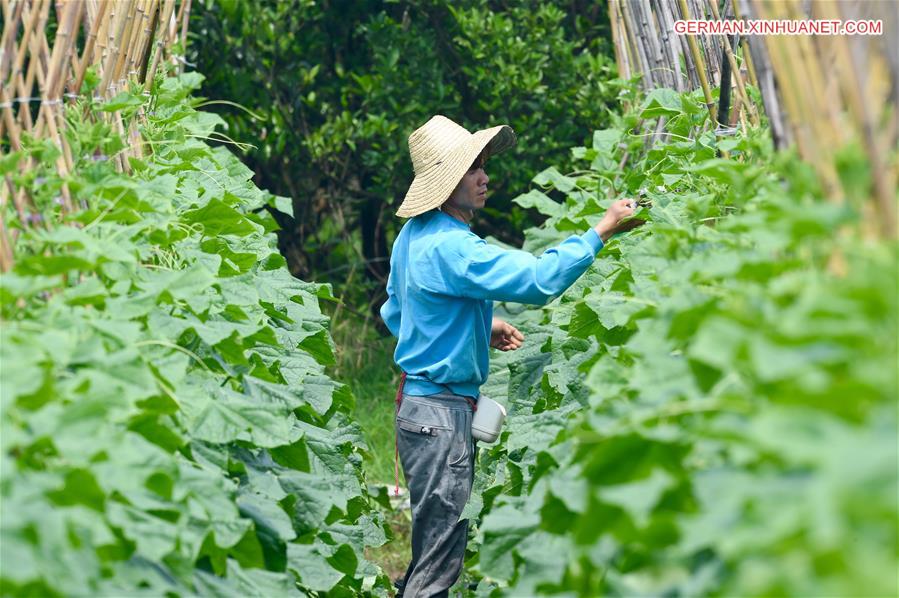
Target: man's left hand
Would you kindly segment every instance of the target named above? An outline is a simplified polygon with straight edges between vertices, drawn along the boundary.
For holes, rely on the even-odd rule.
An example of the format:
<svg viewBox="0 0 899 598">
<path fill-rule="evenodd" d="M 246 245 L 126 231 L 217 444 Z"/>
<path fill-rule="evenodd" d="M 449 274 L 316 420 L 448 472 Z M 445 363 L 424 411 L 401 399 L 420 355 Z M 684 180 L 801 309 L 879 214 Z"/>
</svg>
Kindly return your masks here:
<svg viewBox="0 0 899 598">
<path fill-rule="evenodd" d="M 517 328 L 498 318 L 493 318 L 492 323 L 490 346 L 499 350 L 504 351 L 515 350 L 521 347 L 524 340 L 524 336 Z"/>
</svg>

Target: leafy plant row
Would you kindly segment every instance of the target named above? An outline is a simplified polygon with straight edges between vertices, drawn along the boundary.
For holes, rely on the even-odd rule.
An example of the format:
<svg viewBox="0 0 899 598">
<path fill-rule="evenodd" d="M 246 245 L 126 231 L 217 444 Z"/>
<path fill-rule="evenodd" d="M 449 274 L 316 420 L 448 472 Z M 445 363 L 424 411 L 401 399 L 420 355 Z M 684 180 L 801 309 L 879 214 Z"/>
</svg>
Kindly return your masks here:
<svg viewBox="0 0 899 598">
<path fill-rule="evenodd" d="M 193 73 L 158 81 L 152 97 L 124 93 L 103 105 L 76 104 L 66 112 L 76 168 L 64 182 L 53 168 L 58 150 L 48 141 L 27 140 L 23 150 L 4 156 L 0 166 L 39 208 L 28 228 L 10 208 L 4 215 L 8 225 L 20 228 L 15 269 L 0 278 L 2 350 L 2 521 L 0 582 L 3 595 L 211 595 L 280 596 L 326 592 L 337 596 L 384 589 L 388 580 L 362 556 L 364 547 L 385 542 L 385 529 L 362 483 L 359 430 L 346 419 L 354 397 L 323 372 L 333 360 L 333 345 L 318 300 L 331 298 L 329 286 L 306 283 L 290 276 L 275 246 L 275 223 L 265 206 L 289 212 L 289 202 L 254 187 L 249 170 L 227 150 L 206 143 L 222 119 L 196 110 L 191 94 L 203 77 Z M 132 176 L 115 171 L 112 159 L 126 142 L 101 115 L 121 109 L 127 121 L 141 110 L 148 116 L 141 132 L 152 153 L 144 160 L 131 159 Z M 57 198 L 65 181 L 82 209 L 62 216 Z M 15 166 L 24 155 L 35 158 L 37 167 L 19 172 Z"/>
<path fill-rule="evenodd" d="M 477 595 L 892 595 L 896 594 L 897 514 L 896 243 L 864 238 L 863 205 L 870 183 L 862 152 L 850 148 L 840 155 L 840 175 L 856 193 L 840 205 L 828 203 L 811 169 L 790 153 L 772 152 L 764 129 L 717 140 L 711 132 L 691 135 L 706 119 L 700 97 L 663 89 L 652 92 L 635 111 L 618 117 L 616 127 L 596 132 L 592 147 L 572 150 L 586 168 L 567 177 L 552 167 L 533 180 L 547 191 L 534 190 L 515 201 L 549 216 L 544 226 L 527 231 L 526 249 L 537 252 L 594 223 L 611 197 L 646 195 L 653 205 L 641 213 L 648 225 L 608 242 L 590 271 L 549 308 L 520 310 L 508 305 L 509 316 L 527 335 L 526 349 L 495 357 L 486 394 L 507 402 L 510 413 L 502 444 L 480 453 L 475 495 L 466 513 L 477 522 L 477 536 L 469 554 L 468 574 L 480 580 Z M 666 139 L 645 152 L 635 125 L 665 116 Z"/>
</svg>

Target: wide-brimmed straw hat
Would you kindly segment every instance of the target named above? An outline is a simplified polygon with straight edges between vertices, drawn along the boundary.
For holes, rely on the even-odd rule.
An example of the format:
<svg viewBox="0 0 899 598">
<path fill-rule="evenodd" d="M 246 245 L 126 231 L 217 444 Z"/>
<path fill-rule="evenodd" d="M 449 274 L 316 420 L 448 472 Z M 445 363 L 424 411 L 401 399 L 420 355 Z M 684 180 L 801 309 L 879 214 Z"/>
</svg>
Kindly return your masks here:
<svg viewBox="0 0 899 598">
<path fill-rule="evenodd" d="M 513 130 L 507 125 L 501 125 L 478 131 L 473 134 L 447 117 L 436 115 L 410 135 L 408 141 L 415 177 L 396 215 L 402 217 L 413 217 L 439 206 L 445 202 L 469 168 L 481 152 L 486 150 L 484 157 L 497 154 L 513 146 L 517 140 Z"/>
</svg>

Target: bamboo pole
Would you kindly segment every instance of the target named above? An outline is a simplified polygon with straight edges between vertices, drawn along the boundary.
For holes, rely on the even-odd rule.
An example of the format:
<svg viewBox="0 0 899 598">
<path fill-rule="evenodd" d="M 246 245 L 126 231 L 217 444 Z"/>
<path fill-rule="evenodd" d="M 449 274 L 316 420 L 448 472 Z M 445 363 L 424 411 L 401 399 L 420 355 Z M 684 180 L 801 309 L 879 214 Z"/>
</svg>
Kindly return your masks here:
<svg viewBox="0 0 899 598">
<path fill-rule="evenodd" d="M 0 84 L 6 84 L 12 64 L 11 57 L 15 56 L 15 36 L 25 3 L 21 2 L 10 6 L 8 0 L 2 0 L 2 6 L 4 23 L 3 28 L 2 37 L 0 37 L 0 63 Z"/>
<path fill-rule="evenodd" d="M 8 108 L 9 98 L 5 90 L 0 89 L 0 100 L 6 106 L 3 113 L 3 117 L 7 122 L 7 127 L 10 137 L 11 146 L 14 152 L 21 149 L 21 144 L 16 124 L 14 121 L 11 109 Z M 7 187 L 13 200 L 14 206 L 21 221 L 23 226 L 27 226 L 26 206 L 24 190 L 20 193 L 13 187 L 11 178 L 8 175 L 3 178 L 6 185 L 2 188 L 5 196 Z"/>
<path fill-rule="evenodd" d="M 664 87 L 674 87 L 669 67 L 665 62 L 663 54 L 659 42 L 660 35 L 657 31 L 655 21 L 649 4 L 649 0 L 638 0 L 631 4 L 639 21 L 643 32 L 648 43 L 647 52 L 653 66 L 654 78 L 658 79 Z"/>
<path fill-rule="evenodd" d="M 43 94 L 44 98 L 41 103 L 41 110 L 39 113 L 36 134 L 39 138 L 42 134 L 44 125 L 55 128 L 52 114 L 58 102 L 61 102 L 61 89 L 65 82 L 65 68 L 68 54 L 74 38 L 74 29 L 84 4 L 80 2 L 70 2 L 65 5 L 63 14 L 60 19 L 60 26 L 57 32 L 53 50 L 47 70 L 47 79 Z M 51 132 L 52 137 L 56 139 L 56 135 Z"/>
<path fill-rule="evenodd" d="M 0 119 L 0 139 L 2 139 L 7 127 L 7 123 L 11 123 L 9 116 L 12 112 L 12 104 L 7 91 L 7 79 L 12 68 L 15 45 L 15 36 L 24 3 L 9 6 L 9 0 L 1 0 L 0 6 L 2 10 L 4 21 L 3 31 L 0 35 L 0 99 L 0 104 L 3 110 L 3 115 Z M 13 123 L 10 127 L 10 135 L 17 134 L 16 128 Z M 17 143 L 11 147 L 16 149 Z"/>
<path fill-rule="evenodd" d="M 862 90 L 866 87 L 861 79 L 862 71 L 854 62 L 845 37 L 834 36 L 830 41 L 834 47 L 839 76 L 832 77 L 841 83 L 842 95 L 846 100 L 871 166 L 872 183 L 879 226 L 882 235 L 887 238 L 896 238 L 897 234 L 895 186 L 890 183 L 889 170 L 883 158 L 884 154 L 878 146 L 874 129 L 875 124 L 868 103 L 862 95 Z M 828 14 L 829 18 L 840 19 L 841 15 L 836 7 L 822 7 Z"/>
<path fill-rule="evenodd" d="M 4 185 L 0 190 L 0 272 L 7 272 L 12 269 L 15 262 L 13 251 L 13 243 L 8 232 L 5 219 L 6 192 L 6 188 Z"/>
<path fill-rule="evenodd" d="M 804 114 L 823 115 L 823 118 L 814 118 L 810 119 L 818 158 L 814 162 L 829 198 L 833 203 L 842 203 L 845 199 L 841 183 L 836 170 L 836 149 L 846 142 L 846 128 L 840 114 L 843 106 L 839 96 L 827 98 L 822 82 L 827 79 L 830 66 L 821 64 L 810 36 L 796 36 L 786 41 L 788 46 L 798 47 L 798 52 L 796 65 L 803 82 L 800 92 L 809 110 Z M 785 4 L 786 19 L 799 19 L 803 17 L 797 5 Z"/>
<path fill-rule="evenodd" d="M 759 118 L 754 106 L 750 103 L 741 74 L 734 55 L 728 36 L 721 36 L 724 48 L 731 70 L 731 75 L 734 80 L 740 101 L 744 106 L 749 115 L 749 119 L 753 126 L 759 126 Z M 713 16 L 716 20 L 721 21 L 716 1 L 709 2 Z"/>
<path fill-rule="evenodd" d="M 99 11 L 92 25 L 87 37 L 81 63 L 76 78 L 76 82 L 74 86 L 76 94 L 82 87 L 87 68 L 92 62 L 92 57 L 98 34 L 103 23 L 104 17 L 111 4 L 111 0 L 102 0 L 100 4 Z"/>
<path fill-rule="evenodd" d="M 164 53 L 164 49 L 169 39 L 169 23 L 172 17 L 174 8 L 175 0 L 165 0 L 166 3 L 160 20 L 159 29 L 160 33 L 157 37 L 157 45 L 152 64 L 146 76 L 144 91 L 150 91 L 155 75 L 156 71 Z"/>
<path fill-rule="evenodd" d="M 36 133 L 40 137 L 45 123 L 48 129 L 49 136 L 60 149 L 62 154 L 57 158 L 57 169 L 63 178 L 67 177 L 72 167 L 71 151 L 57 126 L 57 120 L 61 118 L 63 109 L 61 95 L 68 63 L 67 58 L 74 40 L 74 31 L 84 6 L 82 2 L 70 2 L 65 5 L 54 43 L 53 53 L 48 68 L 48 79 L 38 118 Z M 73 206 L 68 185 L 63 183 L 61 193 L 64 211 L 72 212 Z"/>
<path fill-rule="evenodd" d="M 50 1 L 44 0 L 40 5 L 23 8 L 30 9 L 28 13 L 23 12 L 24 26 L 30 33 L 26 44 L 20 44 L 21 55 L 17 57 L 17 68 L 13 75 L 16 81 L 15 87 L 21 98 L 31 98 L 35 76 L 41 90 L 45 85 L 45 72 L 40 62 L 46 61 L 47 54 L 45 37 L 42 44 L 43 31 L 49 15 Z M 13 201 L 18 210 L 23 228 L 30 225 L 27 210 L 34 208 L 33 200 L 24 188 L 14 189 L 10 181 L 10 187 L 13 194 Z M 22 124 L 22 128 L 27 132 L 31 132 L 34 126 L 28 101 L 19 104 L 17 122 Z M 27 53 L 31 56 L 27 73 L 23 79 L 21 71 L 27 47 Z M 14 94 L 10 93 L 6 100 L 11 101 Z M 32 166 L 35 162 L 32 157 L 29 162 Z M 11 130 L 16 129 L 14 124 Z"/>
<path fill-rule="evenodd" d="M 674 21 L 669 11 L 669 2 L 662 0 L 655 0 L 656 6 L 657 7 L 655 13 L 658 18 L 663 44 L 662 44 L 668 64 L 673 68 L 674 88 L 679 92 L 684 91 L 686 87 L 683 81 L 683 75 L 680 65 L 680 59 L 679 44 L 676 45 L 672 37 L 672 33 L 674 30 Z"/>
<path fill-rule="evenodd" d="M 152 18 L 149 27 L 149 34 L 146 40 L 140 62 L 140 68 L 138 72 L 137 79 L 139 83 L 145 82 L 150 59 L 153 48 L 153 41 L 159 28 L 160 20 L 160 14 L 162 7 L 159 0 L 154 0 Z"/>
<path fill-rule="evenodd" d="M 86 4 L 84 18 L 84 29 L 89 32 L 93 27 L 96 20 L 98 9 L 99 9 L 98 0 L 85 0 Z"/>
<path fill-rule="evenodd" d="M 624 1 L 621 4 L 622 14 L 628 35 L 628 39 L 633 56 L 635 64 L 638 65 L 636 70 L 642 75 L 640 82 L 641 87 L 646 87 L 646 78 L 649 77 L 651 81 L 652 74 L 649 66 L 642 51 L 642 40 L 638 39 L 633 20 L 633 16 L 630 11 L 628 2 Z"/>
<path fill-rule="evenodd" d="M 183 14 L 181 18 L 181 26 L 182 24 L 181 35 L 182 45 L 186 47 L 188 32 L 189 19 L 191 8 L 191 0 L 183 0 L 182 4 Z M 183 59 L 179 71 L 183 73 L 184 66 Z"/>
<path fill-rule="evenodd" d="M 639 25 L 633 10 L 635 5 L 625 0 L 622 5 L 628 30 L 635 47 L 641 67 L 640 69 L 644 76 L 641 84 L 644 89 L 651 89 L 654 85 L 655 78 L 650 61 L 647 56 L 646 51 L 645 31 Z"/>
<path fill-rule="evenodd" d="M 795 120 L 801 112 L 801 105 L 796 92 L 796 87 L 792 82 L 796 80 L 789 77 L 793 75 L 789 63 L 783 61 L 789 61 L 789 52 L 783 48 L 783 40 L 778 36 L 771 36 L 764 41 L 770 56 L 770 62 L 768 66 L 772 75 L 772 85 L 774 78 L 780 78 L 773 64 L 780 64 L 782 73 L 786 76 L 779 88 L 780 96 L 783 100 L 786 107 L 786 119 L 791 125 L 800 154 L 807 155 L 807 148 L 809 144 L 807 127 Z M 762 7 L 756 6 L 756 13 L 758 18 L 768 18 Z"/>
<path fill-rule="evenodd" d="M 74 2 L 70 1 L 66 4 L 60 26 L 57 30 L 54 42 L 54 55 L 51 59 L 51 66 L 48 72 L 52 73 L 48 85 L 50 95 L 49 99 L 54 100 L 60 99 L 65 82 L 70 62 L 68 58 L 73 52 L 77 30 L 77 24 L 80 19 L 84 6 L 84 2 Z M 56 55 L 57 47 L 61 47 L 58 56 Z"/>
<path fill-rule="evenodd" d="M 613 43 L 614 53 L 619 74 L 623 79 L 630 79 L 629 65 L 621 47 L 621 34 L 619 24 L 619 13 L 618 0 L 609 0 L 609 6 L 610 14 L 609 18 Z"/>
<path fill-rule="evenodd" d="M 12 101 L 5 88 L 0 88 L 0 103 L 3 107 L 2 119 L 4 126 L 4 130 L 9 136 L 10 144 L 13 151 L 17 151 L 21 149 L 20 137 L 18 128 L 12 108 Z"/>
<path fill-rule="evenodd" d="M 687 36 L 687 40 L 694 60 L 697 66 L 697 71 L 703 91 L 707 107 L 710 113 L 712 123 L 717 123 L 717 107 L 715 106 L 708 80 L 705 73 L 704 62 L 697 46 L 695 39 L 691 36 Z M 687 6 L 686 0 L 679 0 L 682 15 L 684 19 L 691 19 L 691 14 Z"/>
<path fill-rule="evenodd" d="M 699 76 L 696 66 L 696 62 L 693 57 L 693 54 L 690 50 L 690 45 L 685 35 L 678 35 L 678 39 L 681 49 L 681 53 L 684 58 L 684 62 L 687 66 L 687 77 L 689 81 L 690 90 L 701 87 Z"/>
<path fill-rule="evenodd" d="M 124 80 L 126 76 L 125 67 L 128 61 L 128 54 L 130 50 L 131 38 L 135 20 L 137 3 L 141 0 L 128 0 L 125 19 L 125 23 L 122 34 L 117 45 L 117 57 L 113 67 L 113 72 L 111 78 L 111 95 L 113 95 L 122 89 Z"/>
<path fill-rule="evenodd" d="M 623 2 L 619 2 L 619 20 L 621 25 L 622 37 L 629 62 L 631 66 L 631 78 L 642 73 L 639 54 L 636 45 L 636 41 L 631 30 L 624 11 Z"/>
<path fill-rule="evenodd" d="M 102 78 L 103 71 L 102 68 L 105 63 L 108 53 L 108 48 L 109 30 L 117 20 L 117 2 L 114 0 L 108 0 L 108 9 L 103 16 L 98 31 L 96 45 L 93 58 L 92 63 L 98 66 L 98 75 Z M 94 92 L 99 95 L 99 91 Z"/>
<path fill-rule="evenodd" d="M 30 4 L 22 2 L 17 5 L 18 18 L 5 24 L 3 47 L 7 48 L 12 47 L 15 60 L 14 67 L 9 59 L 2 61 L 2 74 L 1 78 L 6 84 L 11 85 L 17 73 L 21 72 L 25 59 L 28 54 L 35 25 L 34 21 L 43 10 L 42 4 L 35 8 Z M 15 35 L 20 21 L 22 23 L 23 33 L 17 49 L 15 43 Z M 6 35 L 11 35 L 8 40 Z"/>
<path fill-rule="evenodd" d="M 130 79 L 137 73 L 136 66 L 140 52 L 144 45 L 143 38 L 145 34 L 149 20 L 149 14 L 146 14 L 150 7 L 150 0 L 137 0 L 134 20 L 127 58 L 127 62 L 124 66 L 123 71 L 125 77 Z"/>
<path fill-rule="evenodd" d="M 819 60 L 820 54 L 813 44 L 814 38 L 810 36 L 795 36 L 787 43 L 798 48 L 800 65 L 805 65 L 798 70 L 804 79 L 803 94 L 808 98 L 808 102 L 815 110 L 814 114 L 823 114 L 826 119 L 813 119 L 812 123 L 817 130 L 819 139 L 824 140 L 832 134 L 836 136 L 834 140 L 827 139 L 827 150 L 836 146 L 830 142 L 843 143 L 845 128 L 840 117 L 840 112 L 843 107 L 839 97 L 829 98 L 826 94 L 822 83 L 828 79 L 831 72 L 830 65 L 824 64 Z M 784 5 L 786 18 L 798 20 L 804 16 L 797 5 L 788 3 Z"/>
<path fill-rule="evenodd" d="M 769 50 L 761 38 L 754 38 L 748 47 L 756 72 L 757 81 L 765 113 L 768 117 L 769 125 L 775 149 L 780 149 L 790 145 L 795 141 L 796 136 L 793 130 L 789 127 L 785 113 L 782 106 L 786 105 L 786 101 L 776 87 L 774 72 L 771 63 Z M 759 16 L 753 12 L 748 0 L 738 0 L 735 6 L 739 6 L 739 14 L 744 15 L 748 18 L 754 18 Z"/>
<path fill-rule="evenodd" d="M 744 62 L 746 63 L 750 82 L 756 89 L 760 89 L 759 82 L 755 69 L 754 64 L 749 46 L 749 40 L 747 36 L 743 36 L 741 40 L 741 44 L 743 51 Z M 732 6 L 734 13 L 734 18 L 737 20 L 743 20 L 742 11 L 739 6 L 741 0 L 732 0 Z"/>
<path fill-rule="evenodd" d="M 49 15 L 50 0 L 43 0 L 38 7 L 31 6 L 31 10 L 27 13 L 23 13 L 23 23 L 26 33 L 19 48 L 16 65 L 13 75 L 16 81 L 16 91 L 20 97 L 30 97 L 36 75 L 40 86 L 44 86 L 44 72 L 41 67 L 40 55 L 42 48 L 37 32 L 43 30 Z M 25 131 L 31 131 L 34 125 L 31 115 L 30 108 L 27 104 L 20 104 L 17 117 Z M 22 77 L 22 69 L 26 55 L 31 56 L 26 74 Z M 16 92 L 12 92 L 9 97 L 14 97 Z"/>
<path fill-rule="evenodd" d="M 57 30 L 57 35 L 54 41 L 54 50 L 57 43 L 63 43 L 62 56 L 58 68 L 50 85 L 49 108 L 48 116 L 54 120 L 54 128 L 57 132 L 52 137 L 57 139 L 62 152 L 62 158 L 65 164 L 65 170 L 60 172 L 72 172 L 74 162 L 70 145 L 62 134 L 65 127 L 64 117 L 65 109 L 62 96 L 63 90 L 68 81 L 69 67 L 71 62 L 65 58 L 77 54 L 75 45 L 78 25 L 85 5 L 81 3 L 76 3 L 76 7 L 69 16 L 69 20 L 64 22 L 63 27 Z M 66 207 L 71 210 L 70 194 L 67 184 L 63 184 L 63 195 Z M 67 8 L 72 4 L 70 0 Z"/>
<path fill-rule="evenodd" d="M 68 90 L 67 93 L 71 95 L 77 95 L 78 89 L 73 87 L 77 79 L 77 74 L 81 69 L 81 62 L 78 50 L 78 35 L 83 30 L 89 30 L 86 26 L 87 10 L 91 0 L 82 0 L 82 5 L 80 8 L 78 20 L 75 24 L 71 50 L 68 54 L 68 58 L 65 76 L 64 77 L 64 87 Z"/>
<path fill-rule="evenodd" d="M 809 72 L 815 66 L 809 64 L 801 43 L 801 35 L 788 38 L 781 36 L 768 36 L 766 41 L 776 57 L 772 62 L 778 80 L 785 98 L 792 98 L 793 107 L 788 105 L 788 117 L 796 132 L 800 153 L 816 167 L 826 196 L 832 203 L 839 203 L 841 199 L 840 187 L 829 151 L 839 140 L 828 139 L 822 128 L 822 113 L 828 121 L 829 105 L 821 105 L 822 95 L 816 84 L 808 82 Z M 780 11 L 785 7 L 771 6 L 764 7 L 758 6 L 761 18 L 789 18 L 788 14 Z M 796 48 L 797 40 L 801 44 Z"/>
<path fill-rule="evenodd" d="M 127 24 L 127 18 L 132 0 L 124 0 L 115 3 L 117 11 L 115 25 L 110 27 L 110 34 L 108 38 L 108 53 L 104 62 L 101 82 L 99 88 L 99 93 L 105 96 L 112 85 L 115 72 L 115 66 L 118 61 L 120 50 L 120 42 L 124 34 L 124 30 Z"/>
<path fill-rule="evenodd" d="M 717 79 L 714 65 L 714 54 L 709 54 L 708 47 L 708 36 L 686 36 L 692 37 L 698 48 L 703 59 L 702 64 L 706 72 L 706 79 L 713 88 Z M 701 7 L 697 4 L 697 0 L 686 0 L 686 4 L 690 17 L 683 16 L 684 19 L 702 19 L 703 12 Z"/>
<path fill-rule="evenodd" d="M 135 66 L 140 49 L 143 45 L 143 39 L 149 19 L 147 12 L 149 9 L 149 4 L 148 0 L 138 0 L 136 7 L 136 12 L 135 19 L 128 58 L 124 70 L 129 78 L 136 73 Z"/>
</svg>

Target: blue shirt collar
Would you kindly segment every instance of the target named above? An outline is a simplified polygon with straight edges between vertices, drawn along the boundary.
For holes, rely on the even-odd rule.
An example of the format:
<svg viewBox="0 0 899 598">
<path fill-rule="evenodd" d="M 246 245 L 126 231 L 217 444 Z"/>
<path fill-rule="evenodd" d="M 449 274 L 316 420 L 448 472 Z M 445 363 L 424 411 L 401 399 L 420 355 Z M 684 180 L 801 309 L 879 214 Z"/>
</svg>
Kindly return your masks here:
<svg viewBox="0 0 899 598">
<path fill-rule="evenodd" d="M 434 212 L 438 215 L 437 218 L 442 218 L 448 220 L 455 225 L 468 231 L 471 228 L 471 224 L 466 224 L 450 215 L 443 212 L 443 211 L 435 209 Z"/>
</svg>

